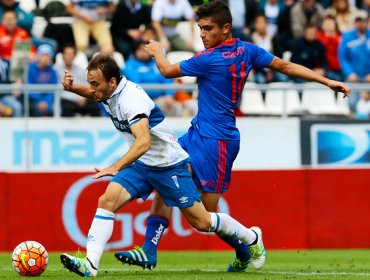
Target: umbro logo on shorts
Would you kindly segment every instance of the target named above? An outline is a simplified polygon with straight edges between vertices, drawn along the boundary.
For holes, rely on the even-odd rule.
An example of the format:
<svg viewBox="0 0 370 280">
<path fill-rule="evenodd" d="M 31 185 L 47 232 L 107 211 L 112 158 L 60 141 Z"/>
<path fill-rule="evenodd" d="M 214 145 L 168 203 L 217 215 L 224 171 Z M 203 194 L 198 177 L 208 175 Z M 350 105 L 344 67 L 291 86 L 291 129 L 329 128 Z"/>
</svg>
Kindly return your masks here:
<svg viewBox="0 0 370 280">
<path fill-rule="evenodd" d="M 180 198 L 179 199 L 180 203 L 182 203 L 183 204 L 188 202 L 188 197 L 182 197 Z"/>
</svg>

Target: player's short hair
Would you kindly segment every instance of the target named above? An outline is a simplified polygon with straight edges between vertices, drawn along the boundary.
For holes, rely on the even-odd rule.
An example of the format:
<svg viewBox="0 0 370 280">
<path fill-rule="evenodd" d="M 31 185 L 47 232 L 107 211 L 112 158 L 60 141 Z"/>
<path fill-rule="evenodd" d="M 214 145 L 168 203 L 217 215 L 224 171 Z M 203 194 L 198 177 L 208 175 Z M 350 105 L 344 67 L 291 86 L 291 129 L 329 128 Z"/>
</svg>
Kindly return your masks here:
<svg viewBox="0 0 370 280">
<path fill-rule="evenodd" d="M 227 4 L 223 1 L 219 0 L 215 0 L 207 3 L 200 6 L 196 12 L 196 16 L 197 22 L 199 19 L 206 18 L 211 18 L 212 21 L 216 23 L 219 27 L 223 27 L 226 23 L 232 24 L 232 16 L 229 8 Z"/>
<path fill-rule="evenodd" d="M 87 71 L 89 72 L 93 70 L 99 70 L 102 72 L 103 76 L 106 81 L 110 81 L 112 77 L 113 78 L 116 78 L 117 83 L 121 80 L 121 76 L 119 67 L 114 59 L 114 58 L 109 55 L 105 54 L 99 54 L 92 58 L 87 67 Z"/>
</svg>

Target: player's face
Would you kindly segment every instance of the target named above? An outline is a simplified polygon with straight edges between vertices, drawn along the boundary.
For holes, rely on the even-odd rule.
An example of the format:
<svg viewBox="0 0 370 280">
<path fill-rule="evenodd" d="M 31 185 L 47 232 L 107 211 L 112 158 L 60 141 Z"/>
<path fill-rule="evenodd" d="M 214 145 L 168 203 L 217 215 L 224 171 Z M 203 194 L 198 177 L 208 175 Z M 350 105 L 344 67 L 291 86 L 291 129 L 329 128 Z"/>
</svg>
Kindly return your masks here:
<svg viewBox="0 0 370 280">
<path fill-rule="evenodd" d="M 231 25 L 229 24 L 225 24 L 222 28 L 217 24 L 214 22 L 209 18 L 202 18 L 198 20 L 198 25 L 200 29 L 200 36 L 203 42 L 205 48 L 211 48 L 215 47 L 231 37 Z"/>
<path fill-rule="evenodd" d="M 105 79 L 102 72 L 99 69 L 95 69 L 88 72 L 87 79 L 95 101 L 100 102 L 107 100 L 111 95 L 114 91 L 115 87 L 114 86 L 114 82 L 112 81 L 113 77 L 108 83 Z"/>
</svg>

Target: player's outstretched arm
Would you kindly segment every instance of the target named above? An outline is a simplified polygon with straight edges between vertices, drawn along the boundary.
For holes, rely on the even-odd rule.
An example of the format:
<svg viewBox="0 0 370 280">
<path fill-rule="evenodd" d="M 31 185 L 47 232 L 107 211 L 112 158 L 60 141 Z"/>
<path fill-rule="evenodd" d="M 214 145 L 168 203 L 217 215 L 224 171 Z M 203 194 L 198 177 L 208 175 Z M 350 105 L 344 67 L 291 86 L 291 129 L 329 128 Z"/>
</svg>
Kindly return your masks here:
<svg viewBox="0 0 370 280">
<path fill-rule="evenodd" d="M 135 141 L 130 147 L 126 154 L 125 154 L 119 159 L 110 166 L 106 168 L 102 169 L 96 168 L 95 169 L 97 173 L 92 177 L 96 179 L 105 176 L 113 176 L 117 174 L 121 170 L 129 166 L 133 163 L 149 150 L 151 146 L 151 139 L 149 127 L 149 121 L 147 118 L 143 118 L 133 125 L 131 127 L 132 134 L 135 136 Z"/>
<path fill-rule="evenodd" d="M 179 77 L 183 76 L 180 69 L 179 63 L 173 64 L 170 63 L 164 55 L 163 49 L 161 44 L 153 40 L 149 40 L 151 41 L 145 46 L 145 50 L 153 57 L 154 57 L 157 67 L 164 77 L 168 78 L 172 78 Z"/>
<path fill-rule="evenodd" d="M 336 92 L 342 92 L 344 97 L 349 96 L 351 89 L 345 83 L 329 79 L 301 65 L 294 63 L 285 61 L 275 56 L 270 64 L 269 68 L 273 70 L 278 71 L 287 75 L 303 79 L 308 81 L 317 82 L 327 86 Z"/>
<path fill-rule="evenodd" d="M 72 73 L 68 71 L 64 71 L 64 76 L 62 81 L 62 85 L 65 90 L 68 91 L 69 91 L 92 100 L 94 99 L 93 96 L 93 92 L 88 85 L 76 84 L 74 82 L 74 77 Z"/>
</svg>

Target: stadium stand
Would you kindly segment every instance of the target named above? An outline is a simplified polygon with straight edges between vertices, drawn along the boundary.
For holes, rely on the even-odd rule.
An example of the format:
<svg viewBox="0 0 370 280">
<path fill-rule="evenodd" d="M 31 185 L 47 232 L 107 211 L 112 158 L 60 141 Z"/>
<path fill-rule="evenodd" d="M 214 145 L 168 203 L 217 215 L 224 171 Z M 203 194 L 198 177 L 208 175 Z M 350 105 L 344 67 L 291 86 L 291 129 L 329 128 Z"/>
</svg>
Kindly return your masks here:
<svg viewBox="0 0 370 280">
<path fill-rule="evenodd" d="M 266 92 L 265 102 L 267 114 L 272 115 L 282 115 L 285 111 L 289 115 L 303 114 L 302 105 L 299 96 L 299 92 L 294 87 L 294 83 L 274 82 L 276 83 L 270 83 Z M 289 89 L 283 89 L 284 87 Z"/>
<path fill-rule="evenodd" d="M 248 115 L 263 115 L 267 113 L 265 105 L 263 99 L 262 92 L 255 83 L 249 82 L 248 81 L 245 85 L 242 95 L 241 99 L 240 110 L 243 114 Z"/>
</svg>

